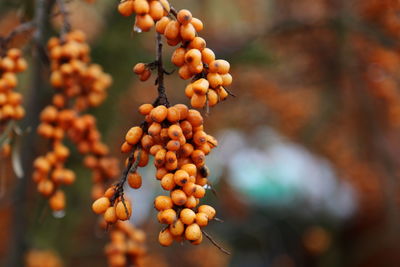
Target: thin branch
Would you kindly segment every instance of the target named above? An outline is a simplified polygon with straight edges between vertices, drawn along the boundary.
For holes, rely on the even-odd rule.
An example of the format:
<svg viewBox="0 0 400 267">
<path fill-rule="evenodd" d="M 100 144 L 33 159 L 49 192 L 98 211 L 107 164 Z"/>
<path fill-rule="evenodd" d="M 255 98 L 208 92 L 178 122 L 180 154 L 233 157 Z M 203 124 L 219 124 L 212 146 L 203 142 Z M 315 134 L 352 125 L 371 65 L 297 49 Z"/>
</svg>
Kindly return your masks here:
<svg viewBox="0 0 400 267">
<path fill-rule="evenodd" d="M 160 33 L 156 33 L 156 59 L 155 64 L 157 68 L 157 78 L 156 82 L 158 86 L 157 89 L 158 93 L 158 97 L 156 99 L 153 104 L 154 106 L 159 105 L 164 105 L 167 107 L 171 106 L 170 105 L 166 94 L 164 83 L 164 78 L 165 70 L 163 66 L 162 53 L 163 49 L 163 45 Z"/>
<path fill-rule="evenodd" d="M 69 20 L 69 13 L 67 8 L 65 4 L 65 0 L 57 0 L 57 2 L 59 9 L 59 13 L 62 15 L 63 19 L 62 28 L 61 26 L 60 32 L 61 40 L 64 41 L 64 37 L 71 29 L 71 24 Z"/>
<path fill-rule="evenodd" d="M 34 21 L 33 20 L 21 24 L 19 25 L 5 37 L 0 37 L 0 47 L 2 51 L 2 53 L 4 53 L 7 47 L 8 43 L 12 41 L 18 35 L 34 29 L 36 26 L 36 21 Z"/>
<path fill-rule="evenodd" d="M 210 240 L 212 244 L 218 248 L 219 250 L 228 255 L 231 255 L 231 253 L 225 249 L 220 245 L 207 233 L 203 230 L 202 231 L 202 232 L 206 238 Z"/>
</svg>

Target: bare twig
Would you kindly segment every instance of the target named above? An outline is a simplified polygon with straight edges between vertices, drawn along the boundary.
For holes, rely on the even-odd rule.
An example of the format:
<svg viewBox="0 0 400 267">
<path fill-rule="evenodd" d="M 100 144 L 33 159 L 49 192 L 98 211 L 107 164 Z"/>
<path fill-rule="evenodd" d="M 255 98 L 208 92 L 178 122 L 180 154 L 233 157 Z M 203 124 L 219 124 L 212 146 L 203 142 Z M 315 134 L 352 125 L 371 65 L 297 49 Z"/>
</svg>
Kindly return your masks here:
<svg viewBox="0 0 400 267">
<path fill-rule="evenodd" d="M 157 88 L 158 92 L 158 96 L 154 102 L 153 104 L 154 106 L 159 105 L 164 105 L 168 107 L 170 106 L 166 93 L 164 83 L 164 78 L 165 70 L 163 66 L 162 53 L 163 49 L 163 45 L 161 37 L 161 34 L 157 33 L 156 36 L 156 59 L 155 63 L 157 68 L 157 79 L 156 81 L 158 86 Z"/>
<path fill-rule="evenodd" d="M 1 52 L 2 54 L 6 52 L 5 51 L 9 42 L 11 42 L 14 38 L 20 34 L 21 34 L 34 29 L 36 26 L 36 21 L 29 21 L 19 25 L 5 37 L 0 37 L 0 49 L 2 50 Z"/>
<path fill-rule="evenodd" d="M 212 244 L 218 248 L 219 250 L 228 255 L 231 255 L 231 253 L 225 249 L 220 245 L 207 233 L 203 230 L 202 231 L 202 232 L 206 238 L 210 240 Z"/>
<path fill-rule="evenodd" d="M 63 19 L 62 28 L 61 26 L 60 32 L 61 40 L 64 41 L 64 37 L 71 29 L 71 25 L 69 19 L 69 13 L 65 4 L 65 0 L 57 0 L 57 2 L 59 9 L 59 13 L 62 15 Z"/>
</svg>

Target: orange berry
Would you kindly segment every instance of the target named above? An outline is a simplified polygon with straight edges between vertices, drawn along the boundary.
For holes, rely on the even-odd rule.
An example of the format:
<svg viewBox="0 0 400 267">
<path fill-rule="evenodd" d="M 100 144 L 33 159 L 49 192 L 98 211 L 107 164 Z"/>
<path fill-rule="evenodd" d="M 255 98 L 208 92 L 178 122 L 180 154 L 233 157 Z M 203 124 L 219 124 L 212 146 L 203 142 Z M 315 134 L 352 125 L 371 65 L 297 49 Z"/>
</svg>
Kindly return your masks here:
<svg viewBox="0 0 400 267">
<path fill-rule="evenodd" d="M 199 65 L 201 62 L 201 58 L 202 56 L 200 50 L 196 49 L 191 49 L 187 51 L 185 55 L 185 62 L 190 65 L 195 66 Z"/>
<path fill-rule="evenodd" d="M 170 5 L 168 1 L 169 0 L 159 0 L 159 1 L 163 7 L 164 11 L 164 15 L 166 16 L 170 11 Z"/>
<path fill-rule="evenodd" d="M 193 85 L 192 83 L 191 83 L 187 85 L 185 89 L 185 94 L 188 98 L 192 98 L 193 94 L 194 94 Z"/>
<path fill-rule="evenodd" d="M 180 77 L 181 78 L 185 80 L 187 80 L 191 78 L 192 78 L 193 75 L 190 69 L 189 65 L 185 64 L 186 65 L 181 66 L 178 71 L 178 73 Z"/>
<path fill-rule="evenodd" d="M 134 11 L 134 1 L 123 1 L 125 2 L 121 2 L 118 6 L 118 10 L 121 15 L 126 16 L 131 16 Z"/>
<path fill-rule="evenodd" d="M 196 37 L 196 33 L 195 29 L 192 24 L 188 23 L 188 24 L 180 26 L 180 35 L 182 39 L 182 40 L 187 41 L 191 41 Z"/>
<path fill-rule="evenodd" d="M 135 4 L 134 5 L 134 9 L 135 13 L 140 15 L 144 15 L 148 13 L 149 13 L 150 8 L 149 3 L 145 0 L 136 0 L 132 2 Z"/>
<path fill-rule="evenodd" d="M 196 166 L 203 165 L 204 165 L 205 161 L 205 155 L 203 151 L 199 150 L 194 150 L 191 155 L 191 157 L 193 161 L 196 165 Z"/>
<path fill-rule="evenodd" d="M 191 106 L 194 108 L 203 108 L 205 106 L 207 99 L 206 95 L 204 95 L 194 94 L 191 99 Z"/>
<path fill-rule="evenodd" d="M 152 120 L 159 123 L 163 122 L 167 117 L 168 113 L 168 109 L 164 106 L 162 105 L 160 105 L 151 110 L 150 115 Z"/>
<path fill-rule="evenodd" d="M 204 27 L 202 21 L 196 18 L 192 18 L 191 22 L 190 22 L 194 27 L 196 31 L 196 32 L 200 32 L 203 28 Z"/>
<path fill-rule="evenodd" d="M 170 225 L 169 229 L 171 234 L 175 236 L 179 236 L 182 235 L 185 229 L 183 222 L 179 219 L 177 220 L 171 224 Z"/>
<path fill-rule="evenodd" d="M 171 20 L 167 17 L 165 16 L 163 17 L 156 23 L 155 28 L 156 26 L 156 31 L 161 34 L 164 34 L 166 28 L 168 24 Z"/>
<path fill-rule="evenodd" d="M 185 208 L 181 210 L 180 215 L 180 219 L 183 223 L 187 225 L 192 225 L 190 224 L 194 223 L 196 217 L 196 213 L 192 210 L 187 208 Z"/>
<path fill-rule="evenodd" d="M 196 37 L 189 43 L 188 48 L 191 49 L 197 49 L 201 51 L 206 48 L 206 41 L 201 37 Z"/>
<path fill-rule="evenodd" d="M 209 105 L 211 107 L 215 106 L 217 104 L 219 100 L 218 98 L 220 97 L 218 95 L 214 90 L 210 89 L 209 89 L 207 93 L 208 106 Z"/>
<path fill-rule="evenodd" d="M 167 173 L 168 175 L 168 170 L 167 172 L 166 168 L 158 168 L 156 172 L 156 178 L 157 180 L 161 180 Z"/>
<path fill-rule="evenodd" d="M 177 104 L 173 106 L 178 109 L 180 114 L 180 120 L 182 120 L 186 119 L 186 118 L 188 114 L 188 110 L 189 110 L 187 106 L 183 104 Z"/>
<path fill-rule="evenodd" d="M 170 107 L 169 109 L 168 107 L 167 119 L 169 122 L 174 123 L 180 120 L 180 114 L 179 110 L 175 107 Z"/>
<path fill-rule="evenodd" d="M 196 214 L 196 216 L 195 220 L 197 224 L 201 227 L 204 227 L 208 225 L 208 221 L 209 219 L 206 213 L 200 212 Z"/>
<path fill-rule="evenodd" d="M 232 84 L 232 80 L 233 80 L 231 75 L 228 73 L 226 74 L 220 75 L 222 79 L 222 83 L 221 85 L 225 87 L 230 85 Z"/>
<path fill-rule="evenodd" d="M 126 142 L 130 144 L 131 145 L 136 145 L 140 140 L 143 134 L 143 131 L 141 127 L 136 126 L 131 128 L 130 128 L 127 133 L 125 137 Z"/>
<path fill-rule="evenodd" d="M 210 63 L 214 61 L 215 61 L 215 55 L 213 51 L 212 50 L 208 48 L 205 48 L 201 51 L 202 55 L 202 59 L 203 63 L 207 64 L 208 65 L 212 64 Z"/>
<path fill-rule="evenodd" d="M 139 108 L 139 110 L 138 108 L 140 114 L 145 115 L 151 114 L 150 113 L 153 108 L 153 105 L 151 104 L 142 104 Z"/>
<path fill-rule="evenodd" d="M 185 63 L 185 55 L 186 51 L 185 48 L 180 47 L 176 49 L 175 49 L 171 57 L 171 62 L 175 65 L 179 67 L 183 66 Z"/>
<path fill-rule="evenodd" d="M 115 223 L 118 219 L 116 213 L 116 208 L 114 207 L 109 207 L 105 212 L 103 218 L 104 216 L 104 220 L 108 223 Z"/>
<path fill-rule="evenodd" d="M 212 72 L 222 74 L 226 74 L 229 72 L 230 68 L 230 64 L 226 60 L 218 59 L 219 60 L 215 60 L 211 62 L 210 61 L 209 67 L 209 71 Z"/>
<path fill-rule="evenodd" d="M 139 76 L 140 81 L 146 81 L 150 78 L 151 74 L 151 71 L 149 69 L 145 69 Z"/>
<path fill-rule="evenodd" d="M 142 15 L 137 15 L 135 19 L 135 26 L 145 32 L 149 31 L 154 25 L 155 24 L 153 19 L 149 14 L 146 14 Z M 148 2 L 143 0 L 143 2 Z"/>
<path fill-rule="evenodd" d="M 153 122 L 148 129 L 148 134 L 153 137 L 154 137 L 160 134 L 162 127 L 161 129 L 161 124 L 156 122 Z"/>
<path fill-rule="evenodd" d="M 164 34 L 167 39 L 172 40 L 177 39 L 178 36 L 180 32 L 180 23 L 177 21 L 171 20 L 167 25 L 165 29 Z"/>
<path fill-rule="evenodd" d="M 147 66 L 143 63 L 138 63 L 134 66 L 133 71 L 134 73 L 140 75 L 138 74 L 142 74 L 145 71 L 146 67 Z"/>
<path fill-rule="evenodd" d="M 193 84 L 192 82 L 192 87 L 195 94 L 204 95 L 207 93 L 209 86 L 210 85 L 208 80 L 203 78 L 196 80 Z"/>
<path fill-rule="evenodd" d="M 201 213 L 205 213 L 207 216 L 209 220 L 215 219 L 214 218 L 216 214 L 216 212 L 214 208 L 208 205 L 201 205 L 200 207 L 199 205 L 198 212 Z"/>
<path fill-rule="evenodd" d="M 137 189 L 141 187 L 142 183 L 142 178 L 140 174 L 136 172 L 132 173 L 129 173 L 127 180 L 130 187 L 134 189 Z"/>
<path fill-rule="evenodd" d="M 123 153 L 127 153 L 131 151 L 133 149 L 133 145 L 131 145 L 125 141 L 121 146 L 121 152 Z"/>
<path fill-rule="evenodd" d="M 172 202 L 176 205 L 181 206 L 185 204 L 187 200 L 187 196 L 186 195 L 183 191 L 179 189 L 174 189 L 176 190 L 171 191 L 171 196 Z M 174 177 L 175 179 L 175 176 Z"/>
<path fill-rule="evenodd" d="M 168 128 L 168 134 L 169 138 L 171 138 L 173 140 L 178 140 L 181 135 L 182 137 L 182 130 L 180 126 L 174 124 L 172 125 Z"/>
<path fill-rule="evenodd" d="M 153 145 L 150 149 L 150 151 L 149 151 L 151 155 L 155 156 L 158 151 L 164 148 L 160 145 Z"/>
<path fill-rule="evenodd" d="M 160 223 L 167 224 L 171 224 L 175 221 L 177 220 L 177 215 L 175 210 L 171 209 L 165 209 L 167 210 L 160 211 L 160 215 L 158 217 Z"/>
<path fill-rule="evenodd" d="M 167 173 L 161 180 L 161 185 L 164 190 L 166 190 L 171 191 L 176 185 L 174 181 L 174 175 L 171 173 Z"/>
<path fill-rule="evenodd" d="M 171 140 L 167 143 L 166 148 L 170 151 L 178 151 L 180 147 L 180 145 L 179 141 L 175 140 Z"/>
<path fill-rule="evenodd" d="M 56 191 L 54 195 L 50 197 L 49 202 L 50 208 L 54 211 L 60 211 L 64 209 L 65 207 L 65 195 L 63 191 L 59 190 L 57 191 Z"/>
<path fill-rule="evenodd" d="M 155 1 L 150 1 L 149 8 L 149 15 L 154 19 L 152 20 L 157 21 L 161 19 L 164 15 L 164 9 L 162 5 L 158 0 L 153 0 Z"/>
<path fill-rule="evenodd" d="M 197 110 L 191 109 L 190 109 L 188 113 L 187 120 L 193 127 L 197 127 L 203 124 L 203 119 L 201 115 Z"/>
<path fill-rule="evenodd" d="M 174 181 L 177 185 L 182 186 L 186 183 L 187 183 L 189 179 L 189 175 L 186 171 L 182 170 L 179 170 L 175 172 L 174 177 Z"/>
<path fill-rule="evenodd" d="M 154 201 L 154 207 L 159 211 L 165 210 L 167 209 L 171 209 L 173 207 L 173 203 L 171 198 L 167 196 L 157 196 Z"/>
<path fill-rule="evenodd" d="M 194 223 L 186 227 L 185 234 L 185 238 L 192 241 L 197 240 L 200 238 L 201 238 L 202 233 L 200 228 L 198 224 Z"/>
<path fill-rule="evenodd" d="M 163 246 L 169 246 L 173 243 L 174 239 L 172 234 L 171 233 L 169 229 L 165 229 L 165 230 L 160 231 L 158 239 L 160 244 Z"/>
<path fill-rule="evenodd" d="M 192 18 L 192 15 L 190 11 L 185 9 L 181 9 L 177 14 L 177 19 L 181 24 L 185 25 L 191 22 Z"/>
<path fill-rule="evenodd" d="M 110 206 L 110 202 L 108 198 L 106 197 L 102 197 L 98 199 L 92 204 L 92 209 L 94 213 L 99 214 L 101 214 L 105 212 Z"/>
<path fill-rule="evenodd" d="M 116 206 L 115 211 L 116 215 L 119 220 L 127 220 L 130 218 L 132 211 L 131 204 L 129 200 L 125 199 L 124 201 L 119 201 Z"/>
<path fill-rule="evenodd" d="M 188 197 L 186 202 L 184 206 L 187 208 L 193 209 L 194 208 L 197 206 L 197 202 L 195 197 L 193 195 Z"/>
<path fill-rule="evenodd" d="M 38 192 L 44 196 L 49 196 L 53 193 L 54 189 L 54 183 L 50 180 L 46 179 L 39 181 L 37 188 Z"/>
<path fill-rule="evenodd" d="M 161 149 L 158 151 L 157 152 L 154 157 L 154 163 L 156 167 L 160 167 L 164 165 L 165 163 L 166 151 L 165 149 Z"/>
</svg>

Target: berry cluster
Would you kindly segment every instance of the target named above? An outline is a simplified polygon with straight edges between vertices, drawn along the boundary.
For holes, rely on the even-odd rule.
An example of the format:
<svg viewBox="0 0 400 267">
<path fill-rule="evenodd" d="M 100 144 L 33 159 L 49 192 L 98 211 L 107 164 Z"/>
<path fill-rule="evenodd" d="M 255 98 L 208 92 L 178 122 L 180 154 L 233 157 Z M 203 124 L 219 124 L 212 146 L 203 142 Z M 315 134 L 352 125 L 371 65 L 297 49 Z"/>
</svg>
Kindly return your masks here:
<svg viewBox="0 0 400 267">
<path fill-rule="evenodd" d="M 55 211 L 59 211 L 65 209 L 65 195 L 59 186 L 73 184 L 76 178 L 72 170 L 65 168 L 65 163 L 70 153 L 69 149 L 63 144 L 64 137 L 68 137 L 76 146 L 80 153 L 86 155 L 85 165 L 93 170 L 94 191 L 98 191 L 105 181 L 118 175 L 118 161 L 108 156 L 109 152 L 107 146 L 101 142 L 101 135 L 97 128 L 95 119 L 92 115 L 80 113 L 90 106 L 98 106 L 106 96 L 105 90 L 112 83 L 109 75 L 104 73 L 98 65 L 90 64 L 89 55 L 89 47 L 85 42 L 85 37 L 82 32 L 74 31 L 65 35 L 63 39 L 55 38 L 50 39 L 48 43 L 50 54 L 52 71 L 50 81 L 58 92 L 53 98 L 52 104 L 43 109 L 40 116 L 41 122 L 37 130 L 39 134 L 51 142 L 51 150 L 44 155 L 37 158 L 34 163 L 33 179 L 37 184 L 38 191 L 44 196 L 49 198 L 50 207 Z"/>
<path fill-rule="evenodd" d="M 142 266 L 140 259 L 146 252 L 146 248 L 144 244 L 146 239 L 145 233 L 141 230 L 134 227 L 127 222 L 117 222 L 114 226 L 110 231 L 110 243 L 107 244 L 105 248 L 105 254 L 107 255 L 109 266 L 116 267 L 131 266 L 127 264 L 131 264 L 134 266 Z"/>
<path fill-rule="evenodd" d="M 158 21 L 168 14 L 170 10 L 170 6 L 167 0 L 121 0 L 118 9 L 121 15 L 125 16 L 129 16 L 135 13 L 135 29 L 138 31 L 149 31 L 154 25 Z"/>
<path fill-rule="evenodd" d="M 25 109 L 21 106 L 22 100 L 22 96 L 19 92 L 14 92 L 13 89 L 17 86 L 18 82 L 16 74 L 23 71 L 27 69 L 27 63 L 21 54 L 20 50 L 16 48 L 12 48 L 7 51 L 5 56 L 0 57 L 0 126 L 6 123 L 10 120 L 19 120 L 24 117 L 25 113 Z"/>
</svg>

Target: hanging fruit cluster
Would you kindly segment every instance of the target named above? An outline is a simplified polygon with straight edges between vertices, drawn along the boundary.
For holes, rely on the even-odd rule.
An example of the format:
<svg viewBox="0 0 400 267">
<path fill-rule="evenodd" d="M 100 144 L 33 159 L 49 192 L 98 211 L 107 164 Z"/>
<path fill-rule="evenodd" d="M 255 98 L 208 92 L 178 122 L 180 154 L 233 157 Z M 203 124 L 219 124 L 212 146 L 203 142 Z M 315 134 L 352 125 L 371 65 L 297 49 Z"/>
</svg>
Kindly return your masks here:
<svg viewBox="0 0 400 267">
<path fill-rule="evenodd" d="M 41 122 L 37 130 L 39 134 L 50 141 L 51 149 L 46 155 L 38 157 L 34 163 L 33 179 L 37 184 L 38 191 L 44 196 L 49 198 L 49 203 L 52 210 L 59 211 L 65 209 L 65 196 L 60 186 L 73 184 L 76 178 L 73 171 L 65 167 L 65 163 L 70 153 L 69 149 L 62 143 L 67 136 L 74 143 L 81 154 L 86 155 L 85 165 L 93 170 L 93 181 L 95 185 L 93 195 L 99 196 L 98 192 L 104 181 L 117 176 L 119 172 L 117 161 L 109 156 L 109 152 L 107 146 L 101 142 L 101 135 L 97 129 L 95 118 L 91 115 L 82 113 L 86 108 L 100 105 L 106 96 L 106 89 L 111 83 L 111 77 L 102 71 L 100 66 L 90 63 L 89 47 L 85 42 L 85 35 L 79 31 L 73 31 L 60 38 L 51 38 L 48 43 L 52 71 L 50 79 L 51 84 L 57 91 L 53 98 L 52 104 L 42 110 L 40 117 Z"/>
<path fill-rule="evenodd" d="M 8 49 L 4 57 L 0 57 L 0 126 L 6 123 L 11 120 L 19 120 L 23 118 L 25 114 L 25 109 L 21 106 L 22 102 L 22 95 L 14 90 L 18 83 L 17 79 L 16 74 L 23 71 L 27 69 L 27 63 L 23 57 L 20 50 L 16 48 Z"/>
<path fill-rule="evenodd" d="M 145 233 L 141 230 L 136 228 L 127 222 L 117 222 L 114 226 L 110 231 L 110 242 L 105 247 L 105 254 L 107 255 L 109 266 L 113 267 L 126 266 L 130 264 L 134 266 L 144 266 L 141 262 L 142 256 L 144 256 L 146 252 L 146 248 L 144 244 L 146 239 Z"/>
<path fill-rule="evenodd" d="M 140 31 L 149 31 L 155 25 L 157 36 L 157 60 L 150 63 L 137 63 L 133 70 L 143 82 L 150 78 L 152 70 L 157 70 L 158 97 L 153 104 L 144 104 L 139 107 L 139 113 L 145 117 L 143 123 L 128 130 L 121 148 L 122 153 L 129 153 L 125 170 L 119 183 L 107 191 L 113 194 L 101 196 L 93 204 L 92 208 L 95 213 L 103 214 L 107 222 L 114 223 L 129 218 L 131 211 L 131 203 L 124 197 L 123 186 L 126 181 L 132 189 L 141 188 L 142 178 L 136 168 L 147 166 L 152 155 L 156 169 L 156 177 L 164 190 L 169 191 L 169 196 L 162 195 L 155 198 L 154 205 L 158 212 L 158 221 L 166 226 L 159 234 L 159 243 L 164 246 L 170 246 L 174 240 L 179 241 L 187 240 L 194 244 L 201 244 L 204 232 L 200 228 L 207 225 L 209 221 L 215 219 L 216 210 L 208 205 L 199 205 L 201 199 L 205 196 L 208 183 L 209 170 L 206 165 L 206 157 L 217 144 L 217 140 L 204 131 L 203 118 L 199 111 L 189 108 L 183 104 L 170 105 L 163 85 L 165 71 L 162 62 L 162 46 L 161 35 L 165 37 L 170 46 L 182 45 L 174 51 L 171 60 L 179 69 L 179 76 L 183 79 L 193 79 L 184 92 L 191 100 L 192 108 L 210 107 L 227 98 L 229 94 L 226 88 L 232 83 L 232 77 L 229 73 L 230 65 L 226 60 L 216 59 L 214 52 L 206 46 L 206 41 L 197 35 L 203 28 L 203 23 L 187 10 L 176 11 L 166 0 L 160 1 L 132 0 L 134 1 L 121 1 L 118 8 L 119 12 L 126 17 L 136 13 L 135 30 Z"/>
</svg>

